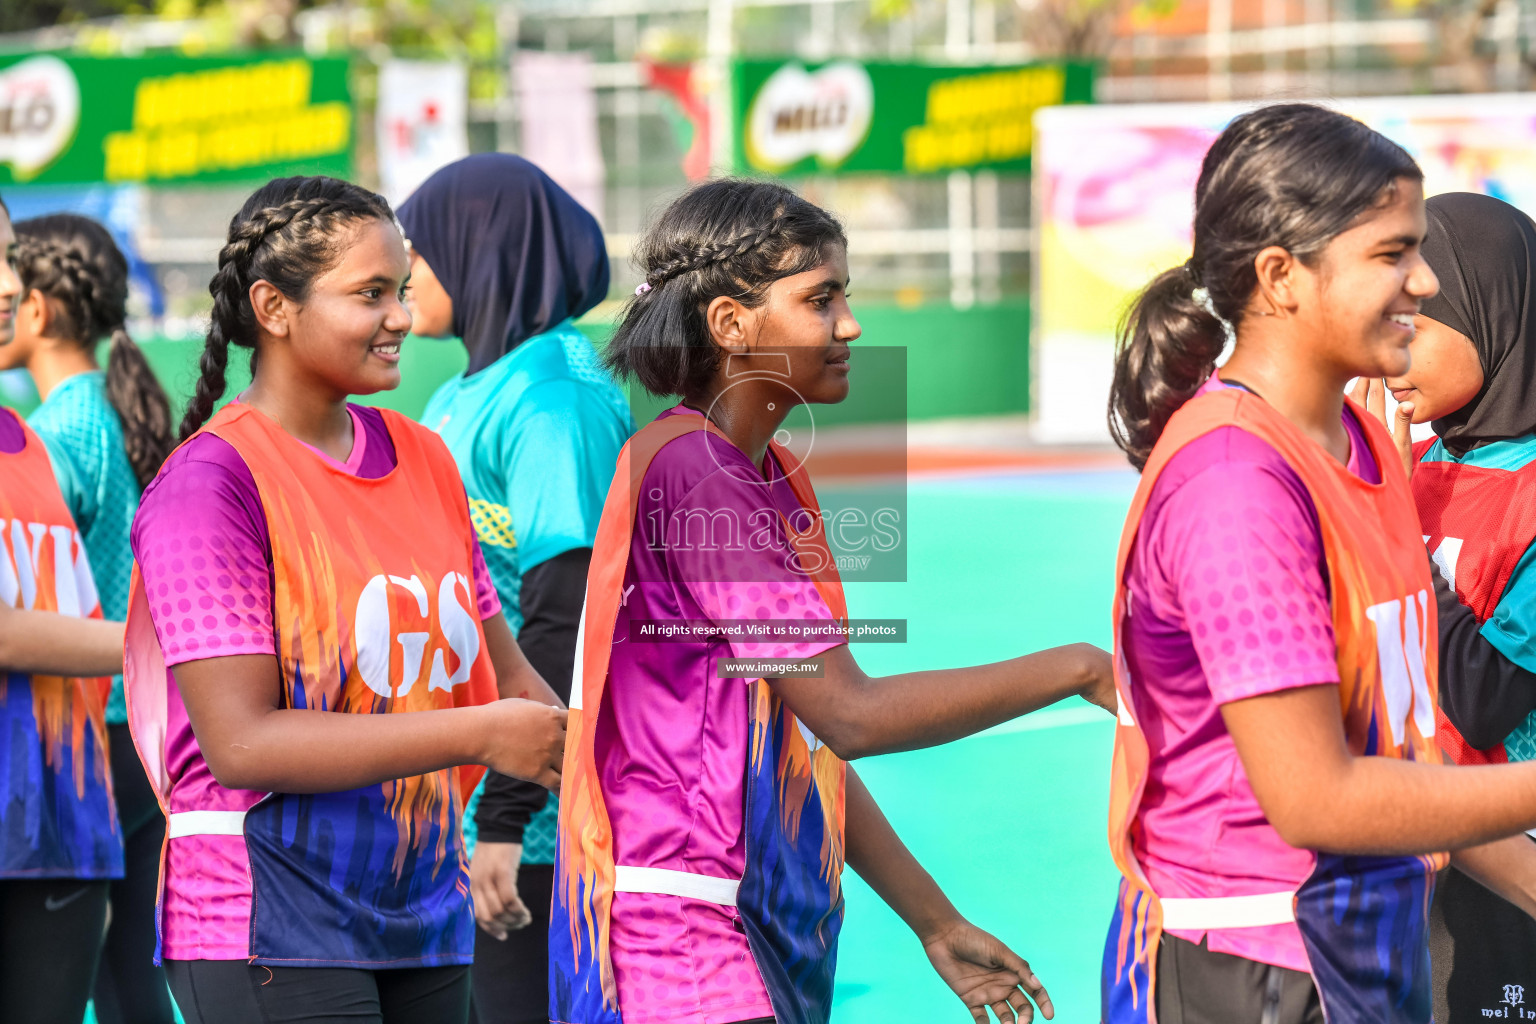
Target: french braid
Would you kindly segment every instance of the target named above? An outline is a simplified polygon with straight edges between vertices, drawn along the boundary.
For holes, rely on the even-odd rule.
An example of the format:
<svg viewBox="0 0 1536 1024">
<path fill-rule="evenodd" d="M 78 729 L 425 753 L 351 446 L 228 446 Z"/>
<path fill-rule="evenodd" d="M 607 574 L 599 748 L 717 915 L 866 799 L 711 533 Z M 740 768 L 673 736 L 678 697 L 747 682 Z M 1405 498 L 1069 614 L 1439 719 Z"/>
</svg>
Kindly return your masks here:
<svg viewBox="0 0 1536 1024">
<path fill-rule="evenodd" d="M 183 441 L 203 426 L 226 390 L 229 346 L 237 345 L 251 349 L 254 370 L 257 329 L 248 293 L 253 282 L 264 279 L 295 300 L 305 298 L 314 279 L 335 265 L 347 238 L 342 229 L 362 219 L 392 219 L 393 215 L 384 198 L 350 183 L 329 177 L 295 177 L 274 180 L 252 195 L 231 222 L 209 290 L 214 302 L 200 368 L 200 376 L 178 432 Z"/>
</svg>

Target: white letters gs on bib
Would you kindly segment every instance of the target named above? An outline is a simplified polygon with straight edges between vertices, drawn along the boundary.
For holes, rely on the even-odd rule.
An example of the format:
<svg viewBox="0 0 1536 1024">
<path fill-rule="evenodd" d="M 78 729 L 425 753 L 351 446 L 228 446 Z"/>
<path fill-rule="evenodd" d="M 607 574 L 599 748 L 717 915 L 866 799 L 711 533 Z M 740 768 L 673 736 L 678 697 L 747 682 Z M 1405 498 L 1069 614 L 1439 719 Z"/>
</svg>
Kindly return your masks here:
<svg viewBox="0 0 1536 1024">
<path fill-rule="evenodd" d="M 403 577 L 383 574 L 372 577 L 360 593 L 353 623 L 357 655 L 355 669 L 369 688 L 382 697 L 404 697 L 416 685 L 427 657 L 427 645 L 433 634 L 425 630 L 396 630 L 391 618 L 390 587 L 402 588 L 410 594 L 424 624 L 431 622 L 431 596 L 419 576 Z M 440 633 L 450 652 L 458 659 L 458 666 L 450 675 L 444 650 L 439 645 L 431 651 L 428 690 L 449 690 L 467 680 L 480 650 L 480 636 L 470 608 L 475 607 L 469 581 L 461 572 L 444 575 L 435 597 Z M 397 684 L 391 683 L 390 656 L 398 643 L 401 669 Z M 460 600 L 459 589 L 463 590 L 465 601 Z"/>
</svg>

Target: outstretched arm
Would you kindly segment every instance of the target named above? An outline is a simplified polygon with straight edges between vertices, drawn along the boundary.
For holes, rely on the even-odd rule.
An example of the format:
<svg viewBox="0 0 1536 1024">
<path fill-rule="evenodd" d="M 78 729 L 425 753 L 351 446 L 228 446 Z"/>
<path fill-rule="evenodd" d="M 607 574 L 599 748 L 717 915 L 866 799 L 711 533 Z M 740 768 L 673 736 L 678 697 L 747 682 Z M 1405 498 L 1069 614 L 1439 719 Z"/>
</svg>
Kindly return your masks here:
<svg viewBox="0 0 1536 1024">
<path fill-rule="evenodd" d="M 1345 742 L 1337 684 L 1300 687 L 1223 704 L 1222 713 L 1262 810 L 1284 840 L 1297 848 L 1348 854 L 1412 855 L 1477 846 L 1536 827 L 1536 763 L 1460 767 L 1419 763 L 1383 757 L 1352 755 Z"/>
<path fill-rule="evenodd" d="M 1000 662 L 965 668 L 924 671 L 874 678 L 862 672 L 846 644 L 826 652 L 824 678 L 784 677 L 769 679 L 773 687 L 799 719 L 843 759 L 937 745 L 962 737 L 1079 694 L 1113 714 L 1116 706 L 1110 654 L 1091 645 L 1079 642 Z"/>
<path fill-rule="evenodd" d="M 500 700 L 481 706 L 391 714 L 351 714 L 283 707 L 278 663 L 273 655 L 239 655 L 182 663 L 172 670 L 201 750 L 217 781 L 228 788 L 291 793 L 335 792 L 466 764 L 480 764 L 557 789 L 565 734 L 565 710 L 528 700 Z"/>
<path fill-rule="evenodd" d="M 115 675 L 123 670 L 124 627 L 122 623 L 75 617 L 55 612 L 26 610 L 0 605 L 0 667 L 21 673 L 87 677 Z"/>
<path fill-rule="evenodd" d="M 1518 907 L 1527 914 L 1536 919 L 1536 844 L 1528 835 L 1520 834 L 1487 844 L 1453 852 L 1452 865 L 1492 892 Z"/>
<path fill-rule="evenodd" d="M 846 815 L 846 861 L 917 935 L 936 971 L 968 1007 L 975 1021 L 986 1024 L 989 1005 L 999 1021 L 1031 1022 L 1034 1012 L 1030 996 L 1048 1020 L 1054 1013 L 1048 993 L 1024 960 L 990 934 L 974 926 L 961 915 L 901 841 L 852 767 L 847 770 Z"/>
</svg>

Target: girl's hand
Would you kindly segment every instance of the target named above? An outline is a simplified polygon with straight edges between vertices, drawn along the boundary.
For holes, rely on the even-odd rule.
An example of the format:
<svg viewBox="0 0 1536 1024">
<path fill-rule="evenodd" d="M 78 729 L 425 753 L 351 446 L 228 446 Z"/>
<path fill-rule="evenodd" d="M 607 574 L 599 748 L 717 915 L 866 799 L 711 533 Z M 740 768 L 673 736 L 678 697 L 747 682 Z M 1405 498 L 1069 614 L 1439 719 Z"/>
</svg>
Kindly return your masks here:
<svg viewBox="0 0 1536 1024">
<path fill-rule="evenodd" d="M 477 842 L 470 864 L 470 882 L 475 917 L 481 929 L 499 941 L 504 941 L 510 931 L 526 927 L 532 920 L 531 912 L 521 899 L 517 889 L 517 878 L 522 849 L 521 843 L 488 842 Z"/>
<path fill-rule="evenodd" d="M 484 705 L 484 755 L 478 762 L 501 774 L 538 784 L 558 793 L 565 740 L 567 711 L 534 701 L 508 697 Z"/>
<path fill-rule="evenodd" d="M 1415 461 L 1412 454 L 1411 426 L 1414 407 L 1412 402 L 1398 403 L 1394 416 L 1389 418 L 1386 411 L 1386 394 L 1385 381 L 1381 378 L 1368 378 L 1360 377 L 1351 390 L 1350 397 L 1365 408 L 1368 414 L 1379 419 L 1392 437 L 1407 476 L 1411 479 Z"/>
<path fill-rule="evenodd" d="M 1084 643 L 1080 645 L 1083 649 L 1089 664 L 1092 678 L 1088 685 L 1080 692 L 1082 697 L 1113 715 L 1118 715 L 1118 700 L 1113 671 L 1113 658 L 1111 654 L 1093 645 Z"/>
<path fill-rule="evenodd" d="M 995 937 L 962 919 L 956 920 L 924 940 L 924 949 L 936 971 L 966 1005 L 977 1024 L 988 1024 L 987 1007 L 991 1008 L 1000 1023 L 1011 1024 L 1015 1020 L 1026 1024 L 1034 1019 L 1033 998 L 1044 1018 L 1051 1019 L 1055 1015 L 1050 997 L 1027 963 Z"/>
</svg>

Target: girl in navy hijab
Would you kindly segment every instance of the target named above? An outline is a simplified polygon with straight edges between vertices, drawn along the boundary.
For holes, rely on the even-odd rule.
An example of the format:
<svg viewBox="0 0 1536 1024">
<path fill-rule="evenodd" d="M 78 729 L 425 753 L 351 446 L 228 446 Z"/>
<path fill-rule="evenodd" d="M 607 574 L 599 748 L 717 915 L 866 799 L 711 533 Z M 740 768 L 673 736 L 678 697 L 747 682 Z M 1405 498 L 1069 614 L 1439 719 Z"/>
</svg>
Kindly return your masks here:
<svg viewBox="0 0 1536 1024">
<path fill-rule="evenodd" d="M 510 154 L 479 154 L 436 171 L 398 210 L 412 256 L 410 288 L 415 333 L 429 337 L 459 337 L 469 353 L 467 370 L 444 384 L 429 401 L 422 422 L 440 433 L 459 465 L 484 557 L 521 648 L 542 677 L 567 701 L 591 547 L 618 452 L 634 427 L 626 399 L 601 366 L 590 342 L 571 322 L 606 298 L 610 278 L 605 239 L 595 218 L 534 164 Z M 467 821 L 478 834 L 471 861 L 471 885 L 478 924 L 473 980 L 478 1024 L 547 1022 L 547 939 L 557 803 L 540 787 L 489 772 Z"/>
</svg>

